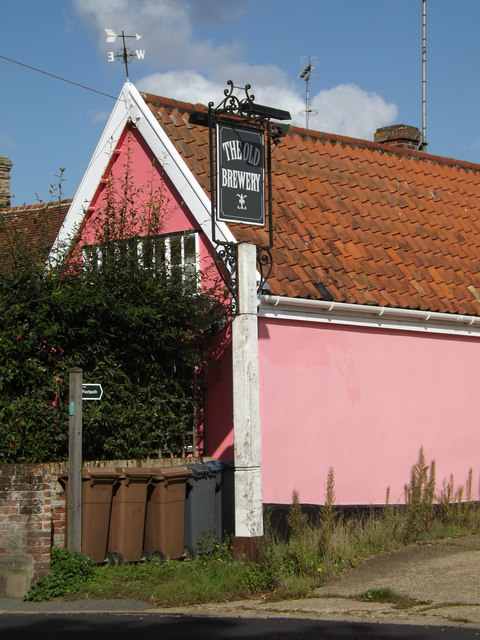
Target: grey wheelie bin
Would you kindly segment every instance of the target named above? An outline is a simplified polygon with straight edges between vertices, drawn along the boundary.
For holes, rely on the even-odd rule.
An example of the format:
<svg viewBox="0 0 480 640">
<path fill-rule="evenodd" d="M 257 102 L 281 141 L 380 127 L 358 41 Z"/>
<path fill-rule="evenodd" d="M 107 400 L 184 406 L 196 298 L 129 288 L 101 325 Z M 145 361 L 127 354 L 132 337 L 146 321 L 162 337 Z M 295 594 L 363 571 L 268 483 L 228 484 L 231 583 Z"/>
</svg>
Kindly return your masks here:
<svg viewBox="0 0 480 640">
<path fill-rule="evenodd" d="M 152 554 L 173 559 L 182 557 L 184 552 L 184 533 L 186 484 L 190 474 L 186 466 L 173 466 L 155 470 L 151 468 L 152 476 L 152 482 L 149 488 L 149 495 L 147 503 L 144 544 L 144 551 L 148 554 Z"/>
<path fill-rule="evenodd" d="M 111 562 L 118 564 L 122 562 L 139 562 L 142 558 L 147 494 L 148 486 L 151 480 L 151 470 L 139 468 L 117 468 L 118 476 L 118 482 L 113 495 L 110 522 L 107 555 Z"/>
<path fill-rule="evenodd" d="M 215 540 L 223 541 L 222 503 L 222 463 L 209 462 L 189 465 L 192 476 L 188 479 L 185 515 L 185 547 L 189 553 L 194 554 L 204 551 L 210 551 Z"/>
</svg>

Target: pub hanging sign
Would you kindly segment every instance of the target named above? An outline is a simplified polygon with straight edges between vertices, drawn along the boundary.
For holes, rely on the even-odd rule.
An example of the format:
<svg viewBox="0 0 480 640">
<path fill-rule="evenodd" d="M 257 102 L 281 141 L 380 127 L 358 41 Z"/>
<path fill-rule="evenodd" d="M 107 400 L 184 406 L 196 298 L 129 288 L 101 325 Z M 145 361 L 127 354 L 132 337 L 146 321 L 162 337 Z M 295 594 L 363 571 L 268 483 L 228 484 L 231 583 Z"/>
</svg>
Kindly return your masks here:
<svg viewBox="0 0 480 640">
<path fill-rule="evenodd" d="M 265 157 L 264 134 L 262 130 L 244 127 L 223 123 L 217 123 L 216 137 L 217 145 L 217 217 L 218 221 L 234 222 L 255 225 L 265 225 Z"/>
</svg>

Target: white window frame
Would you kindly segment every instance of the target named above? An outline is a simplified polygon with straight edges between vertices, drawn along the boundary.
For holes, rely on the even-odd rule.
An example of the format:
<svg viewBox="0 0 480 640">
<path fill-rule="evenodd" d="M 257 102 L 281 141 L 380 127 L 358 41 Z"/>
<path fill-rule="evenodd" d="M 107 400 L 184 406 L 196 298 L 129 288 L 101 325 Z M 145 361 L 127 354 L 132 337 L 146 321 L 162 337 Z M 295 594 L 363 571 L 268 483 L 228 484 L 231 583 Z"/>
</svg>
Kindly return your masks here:
<svg viewBox="0 0 480 640">
<path fill-rule="evenodd" d="M 182 279 L 186 278 L 188 272 L 191 270 L 192 275 L 199 273 L 199 236 L 198 232 L 192 231 L 186 231 L 154 236 L 137 237 L 137 254 L 140 265 L 144 262 L 144 245 L 145 241 L 160 242 L 164 250 L 164 254 L 158 267 L 161 267 L 164 263 L 167 267 L 167 274 L 171 275 L 173 271 L 176 267 L 180 266 L 182 271 Z M 94 260 L 98 266 L 101 266 L 103 259 L 102 250 L 99 245 L 85 245 L 82 250 L 82 257 L 85 263 Z M 179 264 L 172 264 L 172 254 L 175 249 L 173 245 L 174 241 L 179 241 L 180 247 L 180 260 Z M 156 251 L 152 253 L 152 272 L 155 273 L 155 266 L 156 258 L 160 252 Z M 117 241 L 113 240 L 114 248 L 114 252 L 119 250 L 119 243 L 128 242 L 128 238 Z M 188 246 L 186 246 L 186 241 L 193 238 L 194 243 L 193 248 L 193 252 L 188 252 Z"/>
</svg>

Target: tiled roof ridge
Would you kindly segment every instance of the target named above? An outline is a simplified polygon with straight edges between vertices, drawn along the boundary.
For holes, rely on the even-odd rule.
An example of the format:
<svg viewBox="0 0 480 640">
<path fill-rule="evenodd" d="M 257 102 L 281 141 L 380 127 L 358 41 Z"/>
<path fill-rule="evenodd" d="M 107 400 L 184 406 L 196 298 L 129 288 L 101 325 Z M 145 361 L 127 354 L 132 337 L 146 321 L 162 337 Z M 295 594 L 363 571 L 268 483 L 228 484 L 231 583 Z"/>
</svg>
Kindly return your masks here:
<svg viewBox="0 0 480 640">
<path fill-rule="evenodd" d="M 20 205 L 5 207 L 0 207 L 0 211 L 5 212 L 17 212 L 31 210 L 38 210 L 44 208 L 51 208 L 57 206 L 61 206 L 70 205 L 74 199 L 71 198 L 48 202 L 39 202 L 31 204 L 23 203 L 25 204 Z"/>
<path fill-rule="evenodd" d="M 453 166 L 459 168 L 470 169 L 476 171 L 480 171 L 480 164 L 443 156 L 433 154 L 429 154 L 423 151 L 408 149 L 397 146 L 380 143 L 360 138 L 349 137 L 343 135 L 320 131 L 307 131 L 301 127 L 291 126 L 290 131 L 298 134 L 304 137 L 312 136 L 321 141 L 328 141 L 355 148 L 368 148 L 392 155 L 414 158 L 442 165 Z"/>
<path fill-rule="evenodd" d="M 480 171 L 480 164 L 410 149 L 379 143 L 369 140 L 327 132 L 314 130 L 307 130 L 299 126 L 291 125 L 289 131 L 306 139 L 310 138 L 321 141 L 328 141 L 334 144 L 356 148 L 365 148 L 393 155 L 413 158 L 418 160 L 475 171 Z M 140 92 L 145 101 L 155 107 L 165 108 L 169 110 L 177 109 L 189 113 L 195 110 L 208 112 L 208 107 L 200 103 L 196 104 L 156 95 L 146 92 Z"/>
<path fill-rule="evenodd" d="M 147 104 L 150 103 L 156 107 L 165 107 L 170 109 L 177 108 L 184 111 L 189 112 L 196 110 L 208 112 L 208 107 L 200 103 L 195 104 L 183 101 L 156 95 L 151 93 L 141 92 L 141 97 L 145 100 Z"/>
</svg>

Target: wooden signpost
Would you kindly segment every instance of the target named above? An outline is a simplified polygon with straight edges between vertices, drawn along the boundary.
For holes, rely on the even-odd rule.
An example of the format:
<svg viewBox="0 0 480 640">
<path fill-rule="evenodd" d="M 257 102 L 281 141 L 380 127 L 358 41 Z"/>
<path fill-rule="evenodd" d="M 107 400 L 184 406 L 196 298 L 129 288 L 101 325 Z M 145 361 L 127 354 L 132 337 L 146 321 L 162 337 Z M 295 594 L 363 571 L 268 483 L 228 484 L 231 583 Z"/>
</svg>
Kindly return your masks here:
<svg viewBox="0 0 480 640">
<path fill-rule="evenodd" d="M 68 503 L 67 507 L 68 519 L 68 531 L 67 548 L 81 553 L 81 535 L 82 527 L 81 516 L 82 494 L 82 437 L 83 425 L 82 402 L 86 400 L 100 400 L 103 394 L 102 386 L 98 383 L 82 384 L 83 372 L 80 367 L 72 367 L 69 373 L 69 463 L 68 486 Z"/>
</svg>

